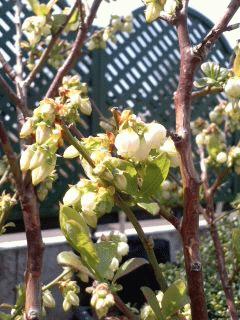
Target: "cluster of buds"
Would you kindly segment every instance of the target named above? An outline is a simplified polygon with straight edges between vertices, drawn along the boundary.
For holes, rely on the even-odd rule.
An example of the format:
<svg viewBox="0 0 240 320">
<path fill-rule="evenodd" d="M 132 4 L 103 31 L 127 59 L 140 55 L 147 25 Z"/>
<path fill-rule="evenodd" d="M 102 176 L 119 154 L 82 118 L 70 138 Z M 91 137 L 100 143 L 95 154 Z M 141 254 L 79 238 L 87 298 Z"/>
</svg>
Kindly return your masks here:
<svg viewBox="0 0 240 320">
<path fill-rule="evenodd" d="M 169 180 L 165 180 L 162 184 L 161 186 L 161 190 L 157 198 L 161 204 L 162 205 L 167 207 L 172 206 L 170 207 L 175 207 L 182 204 L 183 194 L 183 189 L 177 183 L 177 182 Z"/>
<path fill-rule="evenodd" d="M 91 181 L 86 179 L 82 179 L 75 185 L 70 187 L 70 188 L 66 193 L 63 199 L 64 206 L 72 206 L 76 210 L 82 213 L 86 221 L 86 223 L 92 227 L 96 227 L 98 217 L 101 217 L 103 214 L 111 212 L 114 202 L 113 196 L 115 191 L 113 187 L 109 187 L 105 186 L 100 180 L 96 181 Z"/>
<path fill-rule="evenodd" d="M 138 162 L 147 160 L 151 151 L 154 150 L 158 152 L 164 152 L 169 156 L 172 166 L 177 166 L 179 162 L 178 154 L 176 149 L 174 143 L 170 137 L 167 138 L 167 132 L 164 126 L 160 124 L 155 122 L 145 124 L 141 119 L 137 117 L 128 110 L 122 111 L 120 122 L 119 131 L 115 139 L 115 146 L 117 150 L 117 154 L 123 158 L 132 160 Z"/>
<path fill-rule="evenodd" d="M 62 85 L 59 89 L 59 96 L 54 99 L 45 99 L 40 102 L 39 106 L 34 111 L 32 117 L 28 118 L 22 127 L 20 134 L 20 138 L 35 137 L 35 143 L 28 146 L 21 156 L 20 164 L 22 172 L 23 171 L 31 170 L 33 184 L 37 185 L 50 176 L 54 177 L 54 171 L 56 163 L 56 152 L 63 143 L 62 138 L 62 131 L 59 123 L 62 117 L 67 121 L 72 122 L 77 121 L 80 117 L 80 112 L 89 115 L 91 112 L 91 105 L 88 97 L 87 96 L 87 86 L 81 83 L 78 76 L 64 77 Z M 40 191 L 40 198 L 44 198 L 46 195 L 46 189 L 49 189 L 50 181 L 48 182 L 44 192 Z M 53 181 L 55 179 L 49 179 Z"/>
<path fill-rule="evenodd" d="M 114 297 L 111 292 L 107 283 L 99 283 L 95 282 L 92 287 L 86 289 L 88 293 L 92 293 L 91 301 L 91 305 L 94 309 L 99 319 L 101 319 L 106 316 L 110 308 L 115 304 Z"/>
<path fill-rule="evenodd" d="M 111 262 L 107 271 L 105 274 L 106 279 L 111 280 L 113 279 L 114 275 L 114 273 L 118 270 L 120 262 L 121 262 L 123 257 L 127 255 L 129 252 L 129 246 L 127 242 L 127 238 L 126 235 L 118 231 L 111 231 L 109 234 L 105 235 L 105 234 L 100 237 L 97 242 L 99 243 L 104 242 L 109 242 L 114 243 L 117 245 L 116 256 L 112 258 Z"/>
<path fill-rule="evenodd" d="M 159 17 L 162 11 L 163 12 L 169 15 L 174 16 L 177 8 L 180 3 L 180 1 L 178 0 L 145 0 L 146 8 L 145 14 L 146 20 L 149 24 L 150 23 L 159 18 Z"/>
<path fill-rule="evenodd" d="M 52 189 L 53 184 L 57 179 L 57 175 L 55 171 L 53 171 L 44 181 L 40 183 L 37 190 L 37 194 L 38 198 L 40 201 L 44 201 L 48 194 Z"/>
<path fill-rule="evenodd" d="M 48 60 L 48 64 L 56 69 L 60 68 L 65 60 L 69 51 L 71 48 L 71 43 L 64 39 L 65 40 L 60 39 L 62 40 L 58 40 L 53 47 L 51 54 Z"/>
<path fill-rule="evenodd" d="M 7 194 L 4 192 L 3 192 L 0 197 L 0 235 L 5 232 L 7 227 L 14 226 L 14 224 L 10 222 L 6 224 L 5 223 L 8 217 L 10 211 L 17 203 L 16 199 L 9 194 Z"/>
<path fill-rule="evenodd" d="M 25 19 L 22 25 L 22 29 L 24 34 L 28 40 L 30 46 L 32 47 L 36 46 L 37 43 L 39 43 L 42 37 L 45 37 L 51 34 L 51 25 L 48 20 L 46 16 L 42 15 L 38 15 L 40 16 L 32 16 Z"/>
<path fill-rule="evenodd" d="M 105 49 L 107 45 L 107 42 L 110 41 L 114 43 L 116 43 L 117 40 L 116 35 L 118 32 L 124 32 L 131 33 L 133 29 L 133 19 L 132 15 L 131 15 L 124 17 L 120 17 L 115 15 L 110 18 L 112 19 L 111 20 L 109 26 L 99 31 L 95 32 L 88 43 L 88 49 L 91 50 L 101 49 Z"/>
<path fill-rule="evenodd" d="M 66 312 L 70 310 L 72 306 L 77 307 L 79 306 L 80 302 L 78 294 L 79 294 L 80 290 L 79 286 L 78 286 L 76 281 L 73 281 L 68 278 L 67 278 L 60 282 L 59 287 L 62 293 L 64 298 L 63 303 L 63 310 Z"/>
</svg>

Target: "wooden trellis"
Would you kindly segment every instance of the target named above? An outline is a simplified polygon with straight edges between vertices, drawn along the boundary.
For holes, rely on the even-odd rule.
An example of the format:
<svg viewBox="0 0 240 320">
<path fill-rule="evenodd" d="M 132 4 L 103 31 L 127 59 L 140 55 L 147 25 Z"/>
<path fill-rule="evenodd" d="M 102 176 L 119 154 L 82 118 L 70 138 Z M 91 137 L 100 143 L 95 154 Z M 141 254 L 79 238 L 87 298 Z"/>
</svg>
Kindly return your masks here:
<svg viewBox="0 0 240 320">
<path fill-rule="evenodd" d="M 130 34 L 123 33 L 117 35 L 117 44 L 110 43 L 105 51 L 99 50 L 90 53 L 85 49 L 83 55 L 74 71 L 80 74 L 82 81 L 87 82 L 91 90 L 91 94 L 96 103 L 103 113 L 107 113 L 107 109 L 112 106 L 133 108 L 134 112 L 140 114 L 147 120 L 155 119 L 169 127 L 174 127 L 173 93 L 177 88 L 179 65 L 179 53 L 176 32 L 163 21 L 157 21 L 149 25 L 145 23 L 144 8 L 139 8 L 133 12 L 134 31 Z M 47 216 L 57 214 L 58 202 L 66 188 L 67 184 L 76 182 L 80 173 L 78 168 L 72 163 L 59 159 L 59 179 L 54 190 L 42 206 L 42 212 Z M 14 9 L 10 0 L 0 0 L 0 47 L 13 66 L 15 61 L 14 37 L 15 33 L 14 16 Z M 189 16 L 189 26 L 192 44 L 197 44 L 212 26 L 211 22 L 194 10 L 190 9 Z M 43 97 L 55 73 L 54 69 L 46 66 L 38 77 L 29 91 L 29 101 L 32 105 Z M 0 102 L 1 114 L 4 119 L 13 142 L 17 141 L 18 137 L 14 106 L 9 103 L 0 88 Z M 226 40 L 222 37 L 215 47 L 209 59 L 218 62 L 223 66 L 227 66 L 231 51 Z M 199 116 L 207 116 L 210 107 L 217 103 L 218 97 L 209 97 L 194 104 L 193 113 L 193 118 Z M 90 132 L 94 133 L 98 128 L 98 120 L 95 112 L 89 120 Z M 23 15 L 29 15 L 25 5 Z M 61 1 L 59 5 L 63 6 L 65 2 Z"/>
</svg>

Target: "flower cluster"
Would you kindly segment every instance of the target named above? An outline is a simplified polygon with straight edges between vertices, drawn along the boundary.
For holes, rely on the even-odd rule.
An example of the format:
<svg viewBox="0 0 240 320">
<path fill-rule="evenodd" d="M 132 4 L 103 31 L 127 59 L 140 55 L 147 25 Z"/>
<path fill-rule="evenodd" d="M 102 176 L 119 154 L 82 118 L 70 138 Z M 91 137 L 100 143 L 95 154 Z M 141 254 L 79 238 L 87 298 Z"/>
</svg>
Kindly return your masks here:
<svg viewBox="0 0 240 320">
<path fill-rule="evenodd" d="M 145 14 L 146 20 L 149 23 L 153 22 L 155 20 L 160 17 L 161 12 L 163 12 L 171 16 L 174 16 L 177 8 L 180 2 L 179 0 L 145 0 L 146 8 Z"/>
<path fill-rule="evenodd" d="M 176 181 L 168 180 L 168 179 L 164 181 L 161 186 L 161 190 L 159 193 L 157 197 L 159 204 L 160 202 L 162 206 L 167 207 L 171 206 L 172 208 L 178 206 L 179 206 L 182 204 L 183 194 L 183 188 L 178 185 Z"/>
<path fill-rule="evenodd" d="M 116 35 L 118 32 L 124 32 L 131 33 L 133 29 L 133 23 L 132 19 L 133 19 L 131 15 L 124 17 L 120 17 L 115 15 L 111 17 L 111 20 L 109 26 L 104 29 L 95 32 L 88 43 L 88 49 L 91 50 L 101 49 L 105 49 L 107 45 L 107 42 L 110 41 L 114 43 L 116 43 L 117 40 Z"/>
<path fill-rule="evenodd" d="M 76 306 L 75 307 L 79 306 L 80 302 L 78 294 L 79 294 L 80 290 L 79 286 L 78 286 L 76 281 L 72 281 L 71 279 L 68 279 L 71 278 L 71 274 L 69 277 L 65 277 L 65 280 L 61 281 L 59 285 L 59 287 L 62 293 L 64 298 L 63 303 L 63 310 L 66 312 L 70 310 L 72 306 Z"/>
<path fill-rule="evenodd" d="M 91 288 L 87 288 L 87 291 L 92 294 L 91 301 L 91 305 L 95 310 L 98 317 L 100 319 L 106 316 L 110 308 L 115 304 L 114 297 L 111 292 L 107 283 L 99 283 L 95 282 Z"/>
<path fill-rule="evenodd" d="M 118 231 L 111 231 L 109 234 L 105 235 L 105 234 L 100 237 L 97 242 L 98 243 L 104 243 L 108 242 L 113 243 L 117 245 L 116 250 L 116 254 L 112 259 L 109 265 L 108 269 L 105 274 L 105 278 L 109 280 L 113 280 L 114 274 L 118 269 L 123 257 L 126 256 L 129 252 L 129 246 L 127 242 L 127 238 L 126 235 Z"/>
<path fill-rule="evenodd" d="M 20 138 L 34 137 L 35 143 L 28 146 L 21 156 L 20 162 L 21 170 L 24 171 L 31 170 L 33 184 L 38 185 L 46 179 L 48 179 L 39 191 L 39 198 L 44 199 L 47 194 L 47 192 L 51 187 L 52 182 L 56 177 L 54 171 L 56 163 L 56 152 L 61 145 L 62 147 L 62 129 L 60 123 L 62 117 L 67 121 L 72 122 L 77 121 L 80 117 L 80 112 L 89 115 L 91 112 L 91 105 L 87 93 L 87 86 L 81 83 L 78 76 L 74 76 L 72 77 L 65 77 L 59 90 L 59 96 L 54 99 L 45 99 L 40 102 L 39 106 L 34 111 L 32 117 L 28 118 L 22 127 L 20 134 Z"/>
<path fill-rule="evenodd" d="M 81 212 L 87 224 L 92 227 L 96 227 L 98 217 L 101 217 L 103 214 L 111 212 L 114 202 L 113 196 L 115 191 L 113 187 L 109 187 L 105 185 L 100 180 L 96 181 L 91 181 L 86 179 L 82 179 L 75 185 L 70 187 L 70 188 L 66 193 L 63 199 L 64 206 L 72 206 L 76 211 Z"/>
</svg>

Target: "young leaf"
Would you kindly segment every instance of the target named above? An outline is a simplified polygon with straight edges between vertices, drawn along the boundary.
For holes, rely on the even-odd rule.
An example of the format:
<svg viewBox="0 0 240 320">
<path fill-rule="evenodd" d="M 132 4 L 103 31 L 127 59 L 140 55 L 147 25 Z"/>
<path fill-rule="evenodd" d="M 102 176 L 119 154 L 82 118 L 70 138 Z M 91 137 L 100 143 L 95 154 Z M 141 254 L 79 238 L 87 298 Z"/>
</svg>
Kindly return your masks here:
<svg viewBox="0 0 240 320">
<path fill-rule="evenodd" d="M 240 266 L 240 228 L 235 228 L 232 232 L 232 242 L 234 254 L 237 260 L 237 262 Z"/>
<path fill-rule="evenodd" d="M 148 304 L 149 304 L 153 311 L 157 319 L 162 320 L 166 319 L 164 318 L 160 308 L 160 306 L 155 294 L 150 288 L 146 287 L 141 287 L 141 291 L 142 291 L 146 299 Z"/>
<path fill-rule="evenodd" d="M 104 278 L 105 277 L 108 270 L 109 270 L 109 266 L 113 258 L 117 256 L 117 243 L 113 242 L 101 242 L 95 244 L 96 251 L 98 255 L 99 259 L 99 262 L 97 266 L 96 265 L 96 269 L 100 275 Z"/>
<path fill-rule="evenodd" d="M 38 13 L 40 6 L 40 2 L 37 0 L 28 0 L 29 5 L 30 5 L 33 12 L 37 15 L 38 15 Z"/>
<path fill-rule="evenodd" d="M 86 223 L 81 214 L 72 208 L 62 205 L 60 208 L 60 227 L 66 238 L 74 249 L 80 253 L 82 258 L 87 264 L 89 266 L 95 270 L 96 266 L 99 262 L 99 259 L 96 250 L 92 241 L 89 235 L 89 229 Z"/>
<path fill-rule="evenodd" d="M 116 282 L 116 280 L 130 273 L 136 269 L 140 267 L 145 264 L 148 264 L 148 262 L 146 259 L 142 258 L 132 258 L 123 263 L 118 270 L 115 275 L 113 279 L 113 282 Z"/>
<path fill-rule="evenodd" d="M 144 196 L 151 196 L 159 192 L 159 189 L 162 183 L 166 178 L 168 174 L 170 165 L 170 161 L 167 157 L 167 156 L 162 154 L 157 158 L 155 159 L 147 165 L 143 178 L 143 182 L 142 184 L 141 191 Z"/>
<path fill-rule="evenodd" d="M 72 268 L 72 269 L 89 274 L 89 272 L 87 268 L 83 265 L 79 257 L 71 251 L 64 251 L 60 253 L 59 253 L 57 257 L 57 261 L 59 265 Z"/>
<path fill-rule="evenodd" d="M 153 215 L 157 215 L 157 213 L 158 213 L 160 209 L 159 205 L 155 202 L 146 200 L 147 199 L 143 199 L 144 202 L 141 202 L 143 201 L 137 203 L 138 206 L 142 208 L 148 212 Z"/>
<path fill-rule="evenodd" d="M 188 303 L 187 289 L 185 284 L 182 280 L 178 279 L 180 280 L 175 281 L 165 292 L 163 296 L 162 303 L 162 312 L 164 319 L 173 315 L 180 309 L 185 305 Z"/>
<path fill-rule="evenodd" d="M 240 47 L 238 47 L 236 51 L 236 55 L 233 66 L 233 71 L 235 75 L 235 76 L 240 77 Z"/>
</svg>

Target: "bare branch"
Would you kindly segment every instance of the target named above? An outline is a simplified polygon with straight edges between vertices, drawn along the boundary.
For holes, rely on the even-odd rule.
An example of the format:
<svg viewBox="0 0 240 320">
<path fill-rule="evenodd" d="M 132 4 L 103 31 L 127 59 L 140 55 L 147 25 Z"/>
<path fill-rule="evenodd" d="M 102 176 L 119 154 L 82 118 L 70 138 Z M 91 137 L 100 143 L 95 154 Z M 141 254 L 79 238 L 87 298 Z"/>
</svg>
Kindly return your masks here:
<svg viewBox="0 0 240 320">
<path fill-rule="evenodd" d="M 35 78 L 42 68 L 47 61 L 52 50 L 59 37 L 65 28 L 67 24 L 71 18 L 77 6 L 78 0 L 76 0 L 75 3 L 72 8 L 64 23 L 63 23 L 55 34 L 53 34 L 49 44 L 48 45 L 48 46 L 44 51 L 41 56 L 38 62 L 33 69 L 24 82 L 25 87 L 26 86 L 29 86 Z"/>
<path fill-rule="evenodd" d="M 239 8 L 240 6 L 240 0 L 232 0 L 228 6 L 226 11 L 224 15 L 214 26 L 199 45 L 195 47 L 194 52 L 202 59 L 204 59 L 207 55 L 211 48 L 218 39 L 227 28 L 230 21 Z"/>
<path fill-rule="evenodd" d="M 9 63 L 5 60 L 3 55 L 2 54 L 0 50 L 0 62 L 2 65 L 2 67 L 3 69 L 10 79 L 14 81 L 16 75 L 14 70 Z"/>
<path fill-rule="evenodd" d="M 73 68 L 81 54 L 81 51 L 83 46 L 89 29 L 92 24 L 102 0 L 94 0 L 93 4 L 90 11 L 89 15 L 85 24 L 81 25 L 78 32 L 74 43 L 71 51 L 68 57 L 63 65 L 58 71 L 46 95 L 47 99 L 55 96 L 64 76 Z"/>
</svg>

